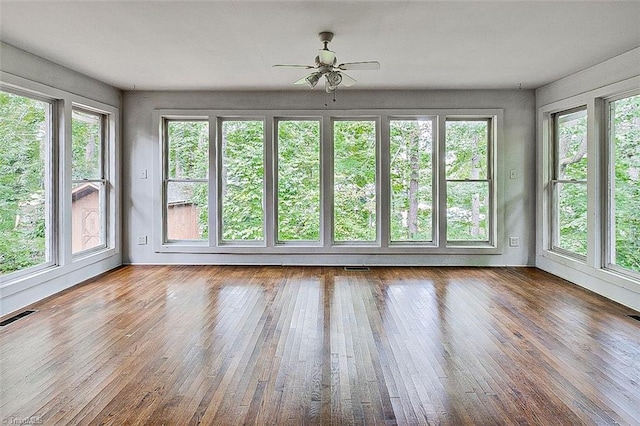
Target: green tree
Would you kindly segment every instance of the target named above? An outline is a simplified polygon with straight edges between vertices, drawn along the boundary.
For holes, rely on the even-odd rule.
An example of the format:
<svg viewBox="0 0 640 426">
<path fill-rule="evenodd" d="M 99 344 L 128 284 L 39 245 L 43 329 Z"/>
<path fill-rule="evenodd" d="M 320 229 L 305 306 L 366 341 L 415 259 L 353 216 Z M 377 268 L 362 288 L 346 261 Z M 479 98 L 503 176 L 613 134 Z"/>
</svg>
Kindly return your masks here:
<svg viewBox="0 0 640 426">
<path fill-rule="evenodd" d="M 0 91 L 0 273 L 5 274 L 24 269 L 47 261 L 46 240 L 45 172 L 46 168 L 48 128 L 48 104 L 29 98 Z"/>
</svg>

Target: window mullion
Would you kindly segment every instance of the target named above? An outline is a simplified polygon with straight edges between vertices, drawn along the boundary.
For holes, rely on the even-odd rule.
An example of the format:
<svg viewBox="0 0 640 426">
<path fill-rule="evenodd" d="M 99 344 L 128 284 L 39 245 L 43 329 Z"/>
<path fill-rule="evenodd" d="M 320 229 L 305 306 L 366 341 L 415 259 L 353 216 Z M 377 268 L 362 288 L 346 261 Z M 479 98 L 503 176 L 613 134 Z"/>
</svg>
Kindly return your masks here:
<svg viewBox="0 0 640 426">
<path fill-rule="evenodd" d="M 441 248 L 446 248 L 447 216 L 447 192 L 446 169 L 445 155 L 446 139 L 446 115 L 438 115 L 437 136 L 437 141 L 433 144 L 437 147 L 436 155 L 437 161 L 433 164 L 437 167 L 434 171 L 434 176 L 437 176 L 436 182 L 433 186 L 437 185 L 437 192 L 434 191 L 434 197 L 437 201 L 437 216 L 436 220 L 437 228 L 437 233 L 435 236 L 436 245 Z"/>
</svg>

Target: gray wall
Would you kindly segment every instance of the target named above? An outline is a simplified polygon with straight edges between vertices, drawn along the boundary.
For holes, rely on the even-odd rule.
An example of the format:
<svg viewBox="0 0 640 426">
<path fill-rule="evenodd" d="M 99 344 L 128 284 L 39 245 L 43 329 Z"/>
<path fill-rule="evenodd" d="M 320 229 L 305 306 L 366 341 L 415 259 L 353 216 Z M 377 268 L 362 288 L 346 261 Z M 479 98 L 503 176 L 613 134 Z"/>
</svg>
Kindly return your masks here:
<svg viewBox="0 0 640 426">
<path fill-rule="evenodd" d="M 254 263 L 338 264 L 342 263 L 452 265 L 534 265 L 535 247 L 535 99 L 533 91 L 523 90 L 498 91 L 494 90 L 394 91 L 377 92 L 345 90 L 338 92 L 338 102 L 334 103 L 321 91 L 302 88 L 295 92 L 123 92 L 123 180 L 126 184 L 123 189 L 123 259 L 125 263 L 144 264 L 177 264 Z M 138 173 L 142 168 L 152 171 L 158 162 L 153 153 L 154 145 L 159 143 L 153 127 L 153 115 L 155 109 L 243 109 L 288 110 L 323 109 L 326 101 L 331 109 L 338 110 L 362 109 L 499 108 L 504 110 L 503 140 L 499 142 L 499 162 L 505 169 L 498 171 L 498 175 L 507 176 L 504 170 L 517 170 L 517 179 L 504 181 L 505 221 L 497 225 L 505 228 L 504 238 L 519 236 L 521 243 L 519 248 L 511 248 L 506 243 L 501 255 L 355 255 L 351 256 L 315 255 L 287 255 L 286 259 L 276 255 L 236 254 L 199 254 L 155 253 L 152 245 L 137 245 L 137 235 L 152 235 L 152 214 L 154 186 L 159 184 L 151 179 L 140 179 Z"/>
</svg>

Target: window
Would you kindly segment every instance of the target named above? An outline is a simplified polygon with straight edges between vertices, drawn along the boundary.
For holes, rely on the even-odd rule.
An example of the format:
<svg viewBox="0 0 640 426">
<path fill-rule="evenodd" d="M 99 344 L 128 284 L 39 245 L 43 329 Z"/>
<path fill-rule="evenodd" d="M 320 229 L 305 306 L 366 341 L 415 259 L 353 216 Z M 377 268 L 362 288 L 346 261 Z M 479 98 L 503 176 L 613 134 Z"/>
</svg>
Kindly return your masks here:
<svg viewBox="0 0 640 426">
<path fill-rule="evenodd" d="M 316 120 L 278 120 L 277 125 L 277 145 L 278 153 L 277 196 L 278 242 L 297 241 L 320 241 L 320 122 Z"/>
<path fill-rule="evenodd" d="M 490 158 L 491 121 L 487 119 L 447 119 L 446 124 L 445 151 L 446 199 L 446 238 L 448 242 L 490 242 L 492 233 L 491 225 L 492 193 L 492 170 Z"/>
<path fill-rule="evenodd" d="M 167 110 L 158 112 L 155 118 L 162 133 L 164 176 L 164 216 L 154 215 L 158 238 L 153 244 L 159 252 L 246 254 L 417 254 L 461 252 L 491 254 L 500 252 L 497 205 L 501 199 L 493 181 L 495 171 L 493 154 L 502 114 L 501 110 L 443 110 L 338 111 L 277 111 Z M 215 140 L 209 141 L 210 127 L 215 125 Z"/>
<path fill-rule="evenodd" d="M 637 212 L 640 205 L 640 95 L 636 95 L 609 102 L 610 134 L 609 145 L 610 149 L 609 188 L 609 242 L 609 265 L 640 274 L 640 217 Z"/>
<path fill-rule="evenodd" d="M 0 90 L 0 275 L 28 270 L 33 267 L 53 264 L 52 223 L 53 208 L 52 199 L 54 181 L 51 168 L 52 162 L 52 105 L 48 102 Z"/>
<path fill-rule="evenodd" d="M 376 198 L 376 121 L 334 121 L 333 132 L 334 154 L 334 242 L 376 242 L 376 213 L 377 209 Z"/>
<path fill-rule="evenodd" d="M 222 242 L 245 241 L 264 241 L 264 235 L 264 124 L 263 120 L 234 120 L 222 119 L 221 124 L 221 170 L 220 183 L 222 226 Z"/>
<path fill-rule="evenodd" d="M 551 237 L 552 249 L 571 255 L 582 257 L 586 256 L 587 250 L 587 114 L 585 107 L 553 114 L 554 130 L 554 153 L 552 187 L 552 215 Z"/>
<path fill-rule="evenodd" d="M 104 150 L 104 125 L 105 119 L 103 115 L 74 107 L 72 114 L 72 217 L 72 253 L 77 253 L 94 248 L 106 246 L 106 188 Z"/>
<path fill-rule="evenodd" d="M 167 141 L 167 151 L 165 169 L 165 196 L 166 240 L 204 240 L 208 238 L 208 206 L 209 128 L 208 121 L 196 120 L 166 120 L 165 129 Z"/>
<path fill-rule="evenodd" d="M 432 173 L 433 143 L 433 118 L 423 119 L 391 120 L 389 125 L 390 129 L 390 193 L 391 203 L 390 224 L 391 242 L 402 242 L 433 241 L 433 200 L 432 191 L 433 177 Z"/>
</svg>

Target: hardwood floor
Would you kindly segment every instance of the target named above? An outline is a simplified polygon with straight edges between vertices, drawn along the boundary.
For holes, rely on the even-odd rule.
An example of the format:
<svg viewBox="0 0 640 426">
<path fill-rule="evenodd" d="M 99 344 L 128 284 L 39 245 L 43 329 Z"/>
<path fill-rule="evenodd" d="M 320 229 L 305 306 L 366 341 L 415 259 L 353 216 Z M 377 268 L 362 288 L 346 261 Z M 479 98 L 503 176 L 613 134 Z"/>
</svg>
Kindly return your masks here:
<svg viewBox="0 0 640 426">
<path fill-rule="evenodd" d="M 126 266 L 30 307 L 38 311 L 0 329 L 0 420 L 5 424 L 130 424 L 184 425 L 189 424 L 475 424 L 479 425 L 640 424 L 640 322 L 627 316 L 635 312 L 534 268 L 373 268 L 369 271 L 348 271 L 335 267 L 280 267 Z"/>
</svg>

